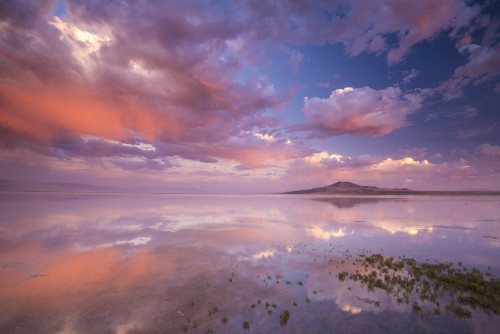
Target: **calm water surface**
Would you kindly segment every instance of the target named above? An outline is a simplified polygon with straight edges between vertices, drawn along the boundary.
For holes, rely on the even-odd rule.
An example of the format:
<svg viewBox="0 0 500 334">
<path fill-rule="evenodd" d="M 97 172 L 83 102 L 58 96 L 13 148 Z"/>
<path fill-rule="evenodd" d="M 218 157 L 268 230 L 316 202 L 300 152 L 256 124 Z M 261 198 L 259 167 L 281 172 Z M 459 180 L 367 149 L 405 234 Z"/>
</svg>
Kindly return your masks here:
<svg viewBox="0 0 500 334">
<path fill-rule="evenodd" d="M 471 319 L 460 319 L 442 309 L 441 315 L 424 316 L 382 290 L 369 291 L 358 282 L 337 279 L 340 271 L 352 272 L 357 268 L 356 257 L 360 254 L 380 253 L 386 256 L 408 256 L 420 261 L 458 263 L 500 276 L 500 197 L 327 197 L 275 195 L 249 196 L 211 195 L 65 194 L 1 193 L 0 201 L 0 333 L 184 333 L 204 333 L 210 328 L 215 333 L 244 333 L 243 322 L 249 321 L 249 333 L 406 333 L 499 333 L 500 316 L 473 309 Z M 287 308 L 291 316 L 285 326 L 280 326 L 280 315 Z M 220 320 L 225 314 L 228 319 L 226 326 Z"/>
</svg>

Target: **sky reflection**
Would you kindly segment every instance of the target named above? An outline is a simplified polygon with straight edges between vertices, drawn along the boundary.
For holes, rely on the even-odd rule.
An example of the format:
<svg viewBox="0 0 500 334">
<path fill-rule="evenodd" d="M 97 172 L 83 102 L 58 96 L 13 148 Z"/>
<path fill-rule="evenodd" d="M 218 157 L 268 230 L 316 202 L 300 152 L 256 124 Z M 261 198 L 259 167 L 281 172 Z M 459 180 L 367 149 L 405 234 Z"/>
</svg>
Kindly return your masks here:
<svg viewBox="0 0 500 334">
<path fill-rule="evenodd" d="M 23 194 L 5 193 L 0 195 L 0 210 L 3 214 L 0 223 L 0 332 L 21 333 L 39 330 L 58 333 L 101 332 L 119 333 L 144 332 L 179 332 L 188 317 L 201 325 L 189 332 L 204 332 L 209 326 L 217 332 L 242 332 L 242 320 L 250 320 L 252 332 L 312 332 L 342 327 L 348 332 L 358 331 L 371 324 L 374 332 L 386 332 L 388 324 L 397 328 L 405 321 L 413 321 L 416 331 L 429 331 L 431 327 L 464 332 L 493 331 L 500 325 L 499 316 L 489 317 L 478 311 L 465 323 L 447 315 L 422 319 L 406 305 L 400 305 L 383 291 L 367 292 L 365 288 L 350 282 L 341 282 L 335 277 L 338 272 L 356 268 L 346 254 L 358 254 L 364 250 L 378 252 L 388 256 L 404 255 L 432 261 L 458 262 L 484 270 L 490 265 L 492 273 L 499 276 L 500 268 L 497 258 L 500 234 L 499 199 L 491 197 L 320 198 L 296 196 L 123 195 L 88 194 Z M 270 316 L 261 304 L 253 310 L 249 306 L 258 300 L 279 304 Z M 286 328 L 279 327 L 279 312 L 290 308 L 291 318 Z M 210 318 L 207 311 L 216 304 L 222 310 Z M 230 320 L 226 328 L 219 320 L 224 313 Z M 486 316 L 491 327 L 483 327 Z M 374 301 L 380 301 L 382 306 L 377 308 Z M 304 302 L 307 295 L 312 303 Z"/>
</svg>

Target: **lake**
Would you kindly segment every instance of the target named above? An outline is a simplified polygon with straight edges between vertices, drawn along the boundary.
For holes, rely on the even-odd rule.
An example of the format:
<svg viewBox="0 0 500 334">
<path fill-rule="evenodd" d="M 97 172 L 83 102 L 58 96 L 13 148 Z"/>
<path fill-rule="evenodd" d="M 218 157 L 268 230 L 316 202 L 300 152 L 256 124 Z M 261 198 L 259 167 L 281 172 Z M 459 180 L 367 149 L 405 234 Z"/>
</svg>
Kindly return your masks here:
<svg viewBox="0 0 500 334">
<path fill-rule="evenodd" d="M 500 197 L 478 196 L 404 196 L 350 197 L 291 195 L 213 195 L 0 193 L 0 333 L 233 333 L 358 333 L 362 332 L 381 333 L 497 333 L 500 329 L 500 317 L 491 306 L 482 304 L 474 309 L 459 291 L 454 290 L 445 273 L 466 280 L 470 272 L 490 283 L 500 276 Z M 499 298 L 500 290 L 493 289 L 489 297 Z M 433 281 L 429 271 L 443 271 Z"/>
</svg>

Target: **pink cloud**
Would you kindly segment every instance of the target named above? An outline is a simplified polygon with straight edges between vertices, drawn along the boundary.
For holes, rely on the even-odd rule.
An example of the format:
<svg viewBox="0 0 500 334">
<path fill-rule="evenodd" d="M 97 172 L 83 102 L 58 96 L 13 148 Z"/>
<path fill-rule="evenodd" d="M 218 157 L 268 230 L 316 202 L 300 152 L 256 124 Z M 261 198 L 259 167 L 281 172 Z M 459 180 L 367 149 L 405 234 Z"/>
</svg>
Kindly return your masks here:
<svg viewBox="0 0 500 334">
<path fill-rule="evenodd" d="M 468 55 L 469 60 L 466 64 L 457 68 L 454 72 L 453 76 L 447 81 L 438 87 L 438 89 L 444 96 L 448 100 L 462 97 L 463 95 L 462 89 L 469 84 L 478 85 L 492 80 L 500 75 L 500 45 L 489 47 L 485 47 L 474 44 L 460 46 L 460 51 L 464 54 Z"/>
<path fill-rule="evenodd" d="M 21 2 L 8 7 L 14 11 L 1 19 L 3 23 L 0 41 L 0 65 L 4 70 L 0 85 L 0 97 L 3 102 L 0 124 L 3 148 L 30 147 L 38 152 L 66 159 L 81 157 L 137 155 L 147 159 L 155 159 L 159 156 L 177 156 L 213 163 L 219 158 L 234 159 L 242 164 L 253 166 L 267 165 L 268 156 L 295 157 L 301 149 L 280 148 L 284 141 L 263 145 L 242 134 L 256 128 L 279 127 L 279 111 L 287 105 L 288 92 L 278 92 L 268 78 L 256 68 L 249 70 L 239 62 L 227 41 L 238 37 L 244 26 L 231 18 L 233 14 L 223 7 L 195 4 L 162 4 L 163 8 L 147 3 L 137 3 L 128 7 L 107 3 L 96 6 L 90 1 L 68 2 L 69 19 L 51 18 L 52 4 L 32 6 L 26 16 L 15 14 L 28 9 Z M 154 154 L 129 145 L 138 142 L 149 143 L 158 148 Z M 102 139 L 88 141 L 81 139 L 88 134 Z M 239 70 L 245 80 L 233 80 Z M 248 157 L 258 159 L 251 163 Z"/>
<path fill-rule="evenodd" d="M 479 6 L 468 6 L 464 1 L 458 0 L 435 1 L 431 0 L 417 1 L 396 1 L 375 0 L 371 1 L 350 1 L 343 13 L 339 13 L 326 27 L 320 34 L 324 40 L 339 42 L 344 44 L 349 54 L 356 55 L 366 51 L 379 52 L 388 50 L 387 58 L 388 64 L 399 63 L 408 53 L 412 46 L 422 41 L 436 37 L 440 33 L 449 29 L 457 30 L 469 24 L 471 20 L 479 14 Z M 396 35 L 397 41 L 396 47 L 389 47 L 385 41 L 386 35 Z"/>
<path fill-rule="evenodd" d="M 494 145 L 489 144 L 488 142 L 477 147 L 477 150 L 482 154 L 493 156 L 500 156 L 500 146 Z"/>
<path fill-rule="evenodd" d="M 347 87 L 343 89 L 337 89 L 327 98 L 305 98 L 304 109 L 308 122 L 300 130 L 311 130 L 311 136 L 317 136 L 321 137 L 347 134 L 360 135 L 383 136 L 399 128 L 408 126 L 407 116 L 420 108 L 423 100 L 423 94 L 405 94 L 400 88 L 392 87 L 380 90 L 375 90 L 369 87 L 359 88 Z"/>
<path fill-rule="evenodd" d="M 480 135 L 490 133 L 496 128 L 499 123 L 497 122 L 493 124 L 486 128 L 479 128 L 464 130 L 457 131 L 454 133 L 457 138 L 466 138 Z"/>
</svg>

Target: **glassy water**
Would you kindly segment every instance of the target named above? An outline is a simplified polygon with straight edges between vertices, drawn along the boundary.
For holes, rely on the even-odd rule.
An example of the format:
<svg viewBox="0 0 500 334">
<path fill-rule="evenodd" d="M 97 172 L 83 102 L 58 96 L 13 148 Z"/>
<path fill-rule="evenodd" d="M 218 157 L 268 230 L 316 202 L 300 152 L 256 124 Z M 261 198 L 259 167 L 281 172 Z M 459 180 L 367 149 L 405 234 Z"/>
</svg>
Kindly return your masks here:
<svg viewBox="0 0 500 334">
<path fill-rule="evenodd" d="M 351 278 L 339 279 L 339 273 L 384 276 L 384 267 L 368 266 L 365 259 L 376 253 L 399 260 L 404 256 L 428 264 L 446 263 L 452 268 L 474 267 L 492 277 L 500 277 L 500 197 L 411 197 L 322 197 L 291 195 L 191 195 L 2 193 L 0 200 L 0 333 L 205 333 L 211 329 L 214 333 L 315 333 L 397 332 L 402 333 L 497 333 L 500 329 L 500 316 L 486 309 L 468 307 L 471 314 L 463 319 L 445 308 L 459 295 L 440 293 L 436 302 L 420 297 L 424 289 L 421 284 L 411 293 L 377 287 Z M 406 271 L 399 278 L 412 277 Z"/>
</svg>

